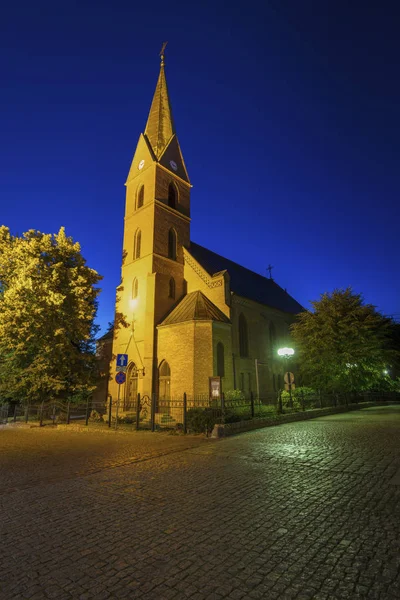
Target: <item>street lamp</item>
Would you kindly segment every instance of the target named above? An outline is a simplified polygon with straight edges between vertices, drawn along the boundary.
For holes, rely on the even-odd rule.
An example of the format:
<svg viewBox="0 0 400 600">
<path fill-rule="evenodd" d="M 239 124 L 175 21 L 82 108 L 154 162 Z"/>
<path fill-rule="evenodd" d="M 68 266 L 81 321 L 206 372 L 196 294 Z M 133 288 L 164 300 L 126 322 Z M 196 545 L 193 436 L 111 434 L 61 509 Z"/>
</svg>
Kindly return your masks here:
<svg viewBox="0 0 400 600">
<path fill-rule="evenodd" d="M 294 355 L 294 348 L 285 347 L 277 350 L 278 355 L 285 358 L 285 368 L 288 375 L 288 382 L 287 380 L 288 385 L 290 400 L 290 405 L 291 409 L 293 407 L 292 394 L 292 387 L 291 377 L 288 365 L 289 358 Z"/>
</svg>

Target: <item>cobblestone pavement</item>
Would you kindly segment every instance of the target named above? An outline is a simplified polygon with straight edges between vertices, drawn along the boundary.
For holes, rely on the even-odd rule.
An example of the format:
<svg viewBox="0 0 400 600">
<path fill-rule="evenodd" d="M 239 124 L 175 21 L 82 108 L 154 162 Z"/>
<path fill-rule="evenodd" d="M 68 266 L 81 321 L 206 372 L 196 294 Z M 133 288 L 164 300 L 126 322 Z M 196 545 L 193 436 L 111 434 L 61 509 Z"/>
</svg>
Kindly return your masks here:
<svg viewBox="0 0 400 600">
<path fill-rule="evenodd" d="M 124 434 L 106 435 L 36 430 L 0 430 L 0 599 L 103 599 L 112 598 L 216 600 L 263 599 L 329 600 L 338 598 L 387 600 L 400 598 L 400 406 L 386 406 L 269 428 L 218 441 L 147 434 Z"/>
</svg>

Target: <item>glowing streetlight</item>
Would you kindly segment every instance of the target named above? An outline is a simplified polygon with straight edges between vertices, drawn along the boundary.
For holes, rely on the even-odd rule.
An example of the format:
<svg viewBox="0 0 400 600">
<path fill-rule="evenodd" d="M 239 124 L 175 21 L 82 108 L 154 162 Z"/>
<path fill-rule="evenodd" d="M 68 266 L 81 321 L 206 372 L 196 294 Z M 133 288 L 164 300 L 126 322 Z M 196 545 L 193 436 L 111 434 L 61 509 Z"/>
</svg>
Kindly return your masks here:
<svg viewBox="0 0 400 600">
<path fill-rule="evenodd" d="M 287 375 L 287 380 L 290 399 L 290 405 L 291 409 L 293 407 L 292 394 L 292 389 L 291 374 L 288 367 L 288 361 L 290 357 L 294 355 L 294 348 L 285 347 L 277 350 L 278 355 L 284 358 L 285 360 L 285 367 Z"/>
</svg>

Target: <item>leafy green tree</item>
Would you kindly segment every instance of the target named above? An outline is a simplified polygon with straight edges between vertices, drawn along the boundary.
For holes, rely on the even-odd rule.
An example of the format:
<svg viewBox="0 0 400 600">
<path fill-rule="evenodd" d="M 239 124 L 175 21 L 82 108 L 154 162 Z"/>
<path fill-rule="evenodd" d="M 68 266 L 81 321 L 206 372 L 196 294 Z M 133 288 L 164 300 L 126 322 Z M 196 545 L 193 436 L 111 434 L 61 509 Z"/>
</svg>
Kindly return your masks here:
<svg viewBox="0 0 400 600">
<path fill-rule="evenodd" d="M 302 373 L 305 378 L 313 387 L 336 392 L 349 392 L 377 388 L 384 377 L 384 370 L 396 360 L 396 353 L 391 342 L 391 330 L 393 322 L 376 311 L 372 305 L 364 304 L 362 296 L 347 288 L 323 294 L 319 301 L 312 302 L 313 311 L 305 311 L 298 316 L 297 322 L 290 327 L 296 345 Z"/>
<path fill-rule="evenodd" d="M 101 278 L 97 272 L 87 266 L 78 244 L 65 234 L 64 228 L 54 235 L 31 230 L 20 236 L 13 236 L 7 227 L 1 226 L 0 231 L 0 397 L 25 401 L 36 401 L 63 396 L 81 396 L 94 390 L 97 374 L 94 340 L 98 328 L 94 325 L 99 289 L 95 286 Z"/>
</svg>

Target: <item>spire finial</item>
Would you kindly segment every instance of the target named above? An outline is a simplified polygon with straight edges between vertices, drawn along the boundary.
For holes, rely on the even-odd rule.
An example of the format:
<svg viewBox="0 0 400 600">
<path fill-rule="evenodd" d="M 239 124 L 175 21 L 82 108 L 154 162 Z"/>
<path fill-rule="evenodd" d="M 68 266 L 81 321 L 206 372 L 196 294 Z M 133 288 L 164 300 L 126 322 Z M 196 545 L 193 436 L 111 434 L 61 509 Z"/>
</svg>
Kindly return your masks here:
<svg viewBox="0 0 400 600">
<path fill-rule="evenodd" d="M 165 66 L 164 65 L 164 55 L 165 49 L 168 43 L 168 41 L 164 42 L 163 43 L 159 56 L 160 54 L 161 60 L 161 67 Z"/>
</svg>

